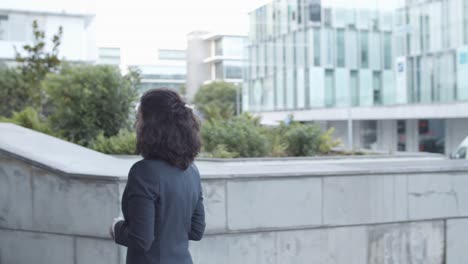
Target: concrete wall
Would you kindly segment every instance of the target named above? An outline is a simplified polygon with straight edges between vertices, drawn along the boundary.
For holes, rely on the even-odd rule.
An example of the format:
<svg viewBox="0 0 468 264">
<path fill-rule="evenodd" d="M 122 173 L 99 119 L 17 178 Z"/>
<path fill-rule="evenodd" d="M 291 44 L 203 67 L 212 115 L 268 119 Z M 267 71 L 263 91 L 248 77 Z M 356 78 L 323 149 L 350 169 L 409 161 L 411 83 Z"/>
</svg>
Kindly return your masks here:
<svg viewBox="0 0 468 264">
<path fill-rule="evenodd" d="M 299 263 L 355 264 L 392 263 L 466 264 L 468 260 L 466 253 L 468 225 L 468 165 L 462 161 L 406 159 L 402 161 L 391 159 L 328 161 L 294 161 L 209 162 L 199 162 L 203 180 L 207 221 L 207 233 L 203 241 L 190 244 L 195 263 L 290 264 Z M 70 144 L 21 129 L 21 139 L 26 145 L 13 152 L 10 142 L 16 142 L 5 130 L 6 126 L 0 125 L 0 263 L 36 264 L 73 263 L 125 263 L 125 249 L 114 244 L 107 236 L 110 221 L 120 213 L 120 200 L 125 184 L 125 177 L 69 171 L 65 173 L 59 159 L 65 159 L 70 155 L 76 159 L 85 153 L 97 160 L 98 153 L 83 150 Z M 31 138 L 47 143 L 50 149 L 55 149 L 56 145 L 67 145 L 68 152 L 63 152 L 54 162 L 44 160 L 45 155 L 35 156 L 27 151 Z M 106 164 L 101 160 L 101 167 L 112 165 L 113 159 L 108 159 Z M 120 164 L 131 164 L 124 160 L 114 160 Z M 330 164 L 326 168 L 319 164 Z"/>
<path fill-rule="evenodd" d="M 187 97 L 190 102 L 194 97 L 199 88 L 203 83 L 206 80 L 211 76 L 211 69 L 205 62 L 204 64 L 204 59 L 209 58 L 211 50 L 209 46 L 210 42 L 205 41 L 203 37 L 208 33 L 204 32 L 193 32 L 188 35 L 187 48 L 187 77 L 186 81 Z"/>
</svg>

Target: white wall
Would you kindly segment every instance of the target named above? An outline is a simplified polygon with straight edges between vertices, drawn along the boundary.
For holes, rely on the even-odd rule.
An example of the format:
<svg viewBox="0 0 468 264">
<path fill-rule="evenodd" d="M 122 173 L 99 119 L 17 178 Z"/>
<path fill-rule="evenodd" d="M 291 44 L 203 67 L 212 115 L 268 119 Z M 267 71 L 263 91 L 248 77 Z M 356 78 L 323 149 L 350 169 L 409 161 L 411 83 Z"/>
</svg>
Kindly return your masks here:
<svg viewBox="0 0 468 264">
<path fill-rule="evenodd" d="M 15 45 L 20 51 L 22 46 L 33 40 L 32 27 L 32 22 L 37 19 L 40 29 L 45 31 L 48 44 L 45 49 L 50 50 L 52 47 L 50 39 L 58 32 L 58 28 L 62 25 L 63 31 L 62 42 L 59 49 L 59 56 L 71 61 L 94 62 L 97 58 L 97 52 L 95 30 L 94 15 L 87 16 L 65 15 L 57 13 L 38 13 L 40 9 L 36 10 L 32 9 L 34 5 L 29 6 L 31 11 L 29 12 L 18 11 L 22 8 L 14 9 L 16 5 L 11 6 L 9 11 L 1 11 L 2 8 L 7 8 L 3 0 L 0 6 L 0 13 L 8 15 L 8 18 L 6 39 L 0 41 L 0 60 L 14 60 L 14 49 Z"/>
</svg>

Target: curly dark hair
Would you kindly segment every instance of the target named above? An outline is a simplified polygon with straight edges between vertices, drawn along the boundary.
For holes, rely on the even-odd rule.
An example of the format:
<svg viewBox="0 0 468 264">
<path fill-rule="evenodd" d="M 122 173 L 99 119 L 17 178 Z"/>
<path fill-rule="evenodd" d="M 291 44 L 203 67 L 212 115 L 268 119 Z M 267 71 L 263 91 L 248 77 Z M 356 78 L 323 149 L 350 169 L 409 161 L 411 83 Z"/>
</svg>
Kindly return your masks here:
<svg viewBox="0 0 468 264">
<path fill-rule="evenodd" d="M 148 91 L 141 96 L 136 124 L 137 136 L 137 153 L 142 155 L 146 159 L 159 159 L 164 160 L 172 165 L 184 170 L 188 168 L 200 151 L 201 146 L 200 131 L 200 124 L 193 112 L 176 92 L 168 89 L 154 89 Z"/>
</svg>

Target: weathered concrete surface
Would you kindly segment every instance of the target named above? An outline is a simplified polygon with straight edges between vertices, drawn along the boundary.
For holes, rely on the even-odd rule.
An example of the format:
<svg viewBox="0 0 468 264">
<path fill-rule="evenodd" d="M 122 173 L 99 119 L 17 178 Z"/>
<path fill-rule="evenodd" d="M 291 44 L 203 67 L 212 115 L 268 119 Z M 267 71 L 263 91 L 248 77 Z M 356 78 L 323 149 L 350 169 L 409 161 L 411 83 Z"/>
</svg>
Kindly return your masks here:
<svg viewBox="0 0 468 264">
<path fill-rule="evenodd" d="M 0 156 L 0 227 L 9 227 L 13 229 L 31 229 L 33 225 L 33 218 L 32 214 L 33 210 L 32 183 L 32 167 L 16 159 Z"/>
<path fill-rule="evenodd" d="M 84 238 L 78 237 L 80 238 L 76 238 L 75 244 L 76 264 L 85 264 L 96 263 L 96 260 L 99 260 L 99 264 L 118 264 L 121 256 L 119 250 L 112 241 L 101 239 L 103 240 L 96 239 Z"/>
<path fill-rule="evenodd" d="M 74 263 L 74 238 L 70 236 L 66 236 L 41 233 L 34 233 L 21 231 L 7 230 L 0 229 L 0 263 L 10 264 L 26 264 L 30 263 L 53 264 Z"/>
<path fill-rule="evenodd" d="M 447 260 L 446 264 L 464 264 L 468 263 L 468 219 L 456 219 L 447 221 Z"/>
<path fill-rule="evenodd" d="M 435 174 L 426 174 L 416 177 L 408 176 L 408 195 L 409 219 L 415 219 L 445 218 L 448 217 L 468 216 L 468 174 L 464 173 L 458 174 L 445 174 L 441 175 Z"/>
<path fill-rule="evenodd" d="M 228 228 L 233 230 L 286 227 L 303 226 L 316 226 L 321 225 L 321 209 L 322 205 L 321 184 L 321 179 L 317 178 L 310 178 L 306 179 L 300 179 L 269 181 L 254 180 L 246 181 L 230 181 L 227 186 L 228 198 L 227 208 Z"/>
<path fill-rule="evenodd" d="M 368 236 L 368 249 L 369 247 L 368 263 L 391 264 L 410 264 L 414 263 L 435 264 L 444 264 L 444 247 L 445 243 L 444 232 L 445 227 L 443 221 L 432 221 L 434 222 L 421 223 L 399 224 L 369 227 Z"/>
<path fill-rule="evenodd" d="M 208 227 L 208 234 L 202 242 L 191 244 L 195 263 L 256 263 L 289 264 L 300 263 L 361 264 L 468 263 L 465 252 L 468 242 L 464 234 L 468 233 L 468 163 L 461 161 L 450 161 L 431 157 L 352 159 L 326 160 L 282 160 L 219 162 L 198 162 L 202 177 Z M 120 203 L 128 170 L 138 158 L 123 159 L 111 157 L 15 126 L 0 124 L 0 263 L 37 264 L 62 263 L 125 263 L 125 249 L 114 244 L 108 238 L 108 229 L 112 219 L 120 213 Z M 82 158 L 79 162 L 73 165 L 73 160 Z M 94 168 L 100 161 L 103 167 Z M 50 151 L 62 151 L 57 154 Z"/>
<path fill-rule="evenodd" d="M 406 220 L 405 216 L 406 208 L 405 200 L 400 197 L 397 198 L 396 193 L 406 189 L 405 182 L 396 181 L 395 176 L 387 175 L 382 175 L 377 177 L 373 176 L 339 177 L 330 177 L 324 178 L 324 185 L 323 189 L 324 195 L 324 224 L 333 225 L 342 225 L 402 221 Z M 402 197 L 406 196 L 403 192 Z"/>
</svg>

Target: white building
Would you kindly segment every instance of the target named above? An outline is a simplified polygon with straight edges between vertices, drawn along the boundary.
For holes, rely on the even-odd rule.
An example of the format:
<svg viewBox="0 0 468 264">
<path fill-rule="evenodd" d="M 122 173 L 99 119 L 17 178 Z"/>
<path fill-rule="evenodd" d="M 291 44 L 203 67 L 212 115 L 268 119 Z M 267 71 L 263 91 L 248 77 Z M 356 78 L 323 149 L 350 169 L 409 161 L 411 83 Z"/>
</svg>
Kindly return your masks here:
<svg viewBox="0 0 468 264">
<path fill-rule="evenodd" d="M 99 47 L 98 52 L 98 64 L 106 65 L 110 65 L 118 67 L 120 67 L 121 61 L 121 53 L 120 48 L 112 47 Z"/>
<path fill-rule="evenodd" d="M 46 39 L 49 43 L 53 35 L 57 33 L 60 26 L 63 28 L 63 34 L 62 41 L 59 51 L 59 56 L 67 61 L 88 63 L 95 62 L 97 58 L 97 51 L 95 35 L 95 11 L 91 0 L 78 1 L 68 0 L 43 0 L 39 1 L 33 0 L 2 0 L 0 3 L 0 61 L 8 63 L 13 61 L 15 56 L 14 47 L 20 50 L 23 45 L 31 42 L 34 38 L 32 31 L 32 25 L 33 21 L 37 21 L 40 29 L 45 31 Z"/>
<path fill-rule="evenodd" d="M 200 32 L 193 32 L 188 34 L 187 51 L 187 94 L 189 99 L 192 99 L 201 85 L 207 84 L 216 81 L 223 81 L 239 85 L 243 83 L 243 69 L 245 65 L 246 57 L 244 52 L 246 47 L 247 37 L 240 35 L 230 35 L 214 34 L 202 31 Z"/>
<path fill-rule="evenodd" d="M 139 92 L 141 94 L 151 89 L 165 88 L 174 90 L 180 92 L 180 88 L 185 85 L 186 73 L 186 54 L 185 50 L 164 49 L 160 49 L 158 57 L 154 64 L 142 65 L 132 65 L 129 67 L 137 68 L 140 72 L 141 82 L 138 86 Z"/>
</svg>

